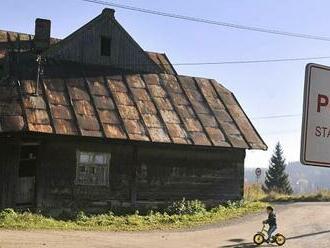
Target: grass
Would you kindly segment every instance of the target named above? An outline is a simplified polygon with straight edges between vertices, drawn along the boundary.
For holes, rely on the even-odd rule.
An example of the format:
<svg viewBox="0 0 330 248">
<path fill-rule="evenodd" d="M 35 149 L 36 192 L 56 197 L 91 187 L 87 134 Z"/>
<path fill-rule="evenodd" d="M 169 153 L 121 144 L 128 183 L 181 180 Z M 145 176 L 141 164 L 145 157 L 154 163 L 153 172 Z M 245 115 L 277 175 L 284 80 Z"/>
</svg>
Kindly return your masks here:
<svg viewBox="0 0 330 248">
<path fill-rule="evenodd" d="M 252 185 L 246 185 L 245 188 L 245 199 L 249 201 L 275 202 L 321 202 L 330 201 L 330 191 L 328 190 L 321 190 L 317 192 L 308 194 L 294 194 L 290 195 L 277 193 L 275 192 L 271 192 L 267 194 L 262 190 L 260 185 L 254 184 L 250 184 Z"/>
<path fill-rule="evenodd" d="M 146 215 L 141 215 L 137 212 L 132 215 L 117 216 L 112 213 L 88 216 L 82 212 L 78 213 L 75 219 L 63 221 L 55 219 L 38 214 L 27 212 L 18 213 L 11 209 L 6 209 L 0 212 L 0 228 L 7 229 L 41 229 L 64 230 L 83 230 L 106 231 L 133 231 L 152 230 L 186 228 L 215 222 L 224 221 L 243 216 L 249 213 L 254 213 L 260 211 L 265 208 L 266 203 L 256 202 L 241 201 L 239 202 L 231 202 L 208 210 L 199 207 L 196 211 L 185 211 L 173 214 L 155 212 L 151 212 Z"/>
</svg>

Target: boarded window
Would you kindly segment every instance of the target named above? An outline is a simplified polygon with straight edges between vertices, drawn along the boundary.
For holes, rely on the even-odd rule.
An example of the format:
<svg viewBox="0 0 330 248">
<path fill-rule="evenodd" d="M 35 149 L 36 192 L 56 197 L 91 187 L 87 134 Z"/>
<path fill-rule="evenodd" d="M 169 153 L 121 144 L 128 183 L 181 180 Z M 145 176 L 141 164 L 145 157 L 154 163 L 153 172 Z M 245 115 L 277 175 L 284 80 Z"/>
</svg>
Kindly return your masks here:
<svg viewBox="0 0 330 248">
<path fill-rule="evenodd" d="M 110 58 L 111 54 L 111 39 L 109 37 L 101 36 L 101 56 L 109 56 Z"/>
<path fill-rule="evenodd" d="M 98 153 L 81 151 L 77 151 L 77 159 L 76 178 L 75 183 L 78 185 L 88 185 L 105 186 L 109 186 L 109 169 L 111 154 L 107 153 Z"/>
</svg>

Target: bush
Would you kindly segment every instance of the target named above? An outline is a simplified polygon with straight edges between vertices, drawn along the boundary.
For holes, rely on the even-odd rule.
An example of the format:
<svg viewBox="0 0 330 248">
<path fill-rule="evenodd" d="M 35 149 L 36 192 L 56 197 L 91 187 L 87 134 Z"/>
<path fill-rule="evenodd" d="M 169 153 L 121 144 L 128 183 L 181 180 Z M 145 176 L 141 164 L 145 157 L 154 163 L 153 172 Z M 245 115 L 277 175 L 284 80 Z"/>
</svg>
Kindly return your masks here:
<svg viewBox="0 0 330 248">
<path fill-rule="evenodd" d="M 88 217 L 83 211 L 79 211 L 77 214 L 76 219 L 76 221 L 84 222 L 88 221 Z"/>
<path fill-rule="evenodd" d="M 206 208 L 204 203 L 198 200 L 187 201 L 184 197 L 182 200 L 173 202 L 167 207 L 166 212 L 171 215 L 177 214 L 178 215 L 182 215 L 186 214 L 191 215 L 195 214 L 204 213 L 206 212 Z"/>
<path fill-rule="evenodd" d="M 17 216 L 17 213 L 15 212 L 16 211 L 10 208 L 7 208 L 3 210 L 0 213 L 0 220 L 3 220 L 8 218 L 12 218 Z"/>
</svg>

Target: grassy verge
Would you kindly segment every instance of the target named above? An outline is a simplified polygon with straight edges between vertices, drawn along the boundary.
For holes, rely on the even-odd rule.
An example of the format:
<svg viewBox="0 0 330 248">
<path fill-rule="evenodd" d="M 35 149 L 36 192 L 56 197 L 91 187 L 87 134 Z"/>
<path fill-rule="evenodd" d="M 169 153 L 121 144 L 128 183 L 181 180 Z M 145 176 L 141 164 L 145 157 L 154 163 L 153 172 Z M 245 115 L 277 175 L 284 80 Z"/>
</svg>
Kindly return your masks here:
<svg viewBox="0 0 330 248">
<path fill-rule="evenodd" d="M 28 212 L 19 213 L 9 209 L 3 210 L 0 214 L 0 228 L 9 229 L 31 229 L 76 230 L 116 231 L 134 231 L 164 229 L 184 228 L 191 227 L 203 224 L 211 223 L 228 220 L 251 213 L 258 212 L 266 206 L 266 203 L 241 201 L 241 202 L 228 203 L 209 210 L 206 210 L 203 206 L 191 211 L 181 211 L 182 209 L 176 207 L 177 213 L 172 214 L 156 212 L 151 212 L 147 215 L 141 215 L 138 213 L 131 215 L 117 216 L 112 213 L 88 216 L 81 212 L 77 214 L 75 219 L 64 221 L 46 217 L 40 214 L 35 214 Z"/>
<path fill-rule="evenodd" d="M 322 202 L 330 201 L 330 191 L 328 190 L 321 190 L 317 192 L 308 194 L 295 194 L 289 195 L 272 192 L 268 194 L 264 193 L 260 185 L 253 184 L 245 186 L 245 199 L 249 201 L 275 202 Z"/>
<path fill-rule="evenodd" d="M 59 220 L 39 214 L 28 212 L 16 212 L 11 209 L 7 209 L 0 212 L 0 229 L 41 229 L 64 230 L 83 230 L 106 231 L 134 231 L 153 230 L 170 229 L 187 228 L 196 226 L 206 224 L 224 221 L 243 216 L 250 213 L 255 213 L 264 209 L 268 202 L 330 201 L 330 191 L 320 191 L 314 194 L 300 195 L 287 195 L 275 193 L 265 194 L 259 185 L 252 184 L 245 187 L 245 200 L 238 202 L 230 202 L 211 209 L 206 209 L 203 203 L 196 201 L 181 201 L 175 202 L 171 205 L 163 212 L 154 212 L 144 215 L 138 213 L 123 215 L 117 215 L 111 212 L 106 214 L 94 215 L 87 215 L 80 211 L 75 217 L 69 220 Z"/>
</svg>

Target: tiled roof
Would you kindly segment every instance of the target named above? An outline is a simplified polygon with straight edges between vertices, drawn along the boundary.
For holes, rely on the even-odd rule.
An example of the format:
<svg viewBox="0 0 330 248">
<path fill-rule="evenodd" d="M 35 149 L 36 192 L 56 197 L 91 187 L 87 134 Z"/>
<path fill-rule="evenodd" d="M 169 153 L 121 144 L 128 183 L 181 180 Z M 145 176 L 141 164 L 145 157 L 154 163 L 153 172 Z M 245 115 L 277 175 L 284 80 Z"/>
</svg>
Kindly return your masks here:
<svg viewBox="0 0 330 248">
<path fill-rule="evenodd" d="M 23 33 L 16 32 L 10 31 L 0 30 L 0 41 L 1 43 L 8 42 L 12 42 L 14 43 L 20 41 L 31 41 L 31 45 L 34 38 L 34 35 Z M 61 40 L 56 38 L 51 38 L 50 41 L 51 44 L 54 44 Z"/>
<path fill-rule="evenodd" d="M 0 42 L 15 41 L 16 41 L 18 36 L 20 37 L 20 40 L 31 40 L 33 39 L 33 35 L 32 35 L 21 33 L 9 31 L 0 30 Z"/>
<path fill-rule="evenodd" d="M 0 98 L 1 132 L 24 131 L 82 136 L 105 137 L 111 139 L 119 139 L 150 142 L 155 142 L 238 148 L 263 149 L 267 148 L 231 92 L 213 80 L 166 74 L 137 74 L 112 77 L 62 79 L 45 79 L 40 82 L 37 95 L 35 81 L 25 80 L 18 82 L 4 82 L 0 88 Z"/>
<path fill-rule="evenodd" d="M 153 52 L 147 52 L 148 56 L 159 66 L 162 70 L 163 71 L 169 74 L 173 74 L 175 75 L 177 74 L 174 68 L 169 60 L 166 55 L 166 54 L 157 53 Z"/>
</svg>

